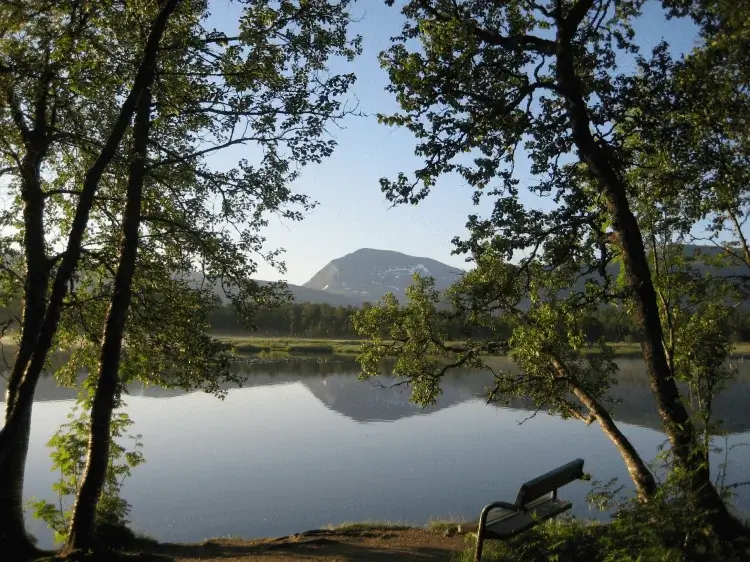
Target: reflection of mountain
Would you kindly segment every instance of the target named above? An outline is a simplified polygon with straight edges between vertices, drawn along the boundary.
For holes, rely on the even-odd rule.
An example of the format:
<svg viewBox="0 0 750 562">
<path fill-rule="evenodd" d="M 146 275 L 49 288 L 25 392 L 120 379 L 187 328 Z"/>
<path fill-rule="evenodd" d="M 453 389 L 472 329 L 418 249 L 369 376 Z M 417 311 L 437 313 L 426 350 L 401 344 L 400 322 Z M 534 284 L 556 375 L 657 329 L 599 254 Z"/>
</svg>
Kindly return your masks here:
<svg viewBox="0 0 750 562">
<path fill-rule="evenodd" d="M 240 364 L 235 367 L 246 375 L 243 387 L 257 387 L 300 382 L 327 408 L 358 422 L 391 421 L 422 414 L 430 414 L 451 406 L 482 397 L 491 380 L 486 373 L 466 371 L 453 373 L 445 377 L 441 394 L 436 405 L 423 409 L 409 402 L 410 390 L 404 387 L 392 387 L 393 380 L 385 378 L 375 381 L 357 381 L 358 364 L 350 358 L 334 358 Z M 661 430 L 661 423 L 642 366 L 637 360 L 621 360 L 621 382 L 613 388 L 611 394 L 620 401 L 611 407 L 615 419 L 626 423 Z M 715 418 L 724 420 L 724 428 L 732 434 L 750 430 L 750 378 L 744 364 L 738 381 L 715 399 Z M 70 400 L 75 398 L 75 390 L 59 388 L 50 377 L 40 380 L 35 401 Z M 185 394 L 182 390 L 132 385 L 128 388 L 130 396 L 167 398 Z M 514 398 L 507 407 L 521 411 L 530 409 L 530 402 Z"/>
<path fill-rule="evenodd" d="M 381 380 L 382 388 L 368 382 L 362 383 L 350 375 L 338 375 L 321 378 L 313 377 L 302 380 L 303 384 L 328 408 L 359 422 L 386 420 L 395 420 L 415 415 L 432 413 L 456 404 L 483 397 L 484 388 L 491 382 L 489 378 L 478 373 L 468 373 L 463 376 L 447 378 L 437 404 L 423 409 L 409 402 L 409 390 L 401 387 L 390 387 L 393 381 Z M 612 406 L 613 417 L 618 421 L 658 430 L 663 428 L 649 386 L 643 381 L 621 383 L 612 389 L 612 397 L 619 401 Z M 715 417 L 724 420 L 724 428 L 732 434 L 750 430 L 750 410 L 746 406 L 750 401 L 750 382 L 740 381 L 716 398 Z M 505 407 L 521 411 L 531 409 L 530 400 L 514 399 Z"/>
<path fill-rule="evenodd" d="M 395 381 L 384 378 L 362 382 L 353 376 L 340 374 L 321 378 L 307 378 L 301 381 L 316 398 L 328 408 L 358 422 L 385 421 L 392 421 L 416 415 L 431 413 L 475 398 L 476 394 L 461 386 L 445 385 L 436 405 L 422 408 L 409 401 L 410 389 L 402 386 L 392 386 Z"/>
</svg>

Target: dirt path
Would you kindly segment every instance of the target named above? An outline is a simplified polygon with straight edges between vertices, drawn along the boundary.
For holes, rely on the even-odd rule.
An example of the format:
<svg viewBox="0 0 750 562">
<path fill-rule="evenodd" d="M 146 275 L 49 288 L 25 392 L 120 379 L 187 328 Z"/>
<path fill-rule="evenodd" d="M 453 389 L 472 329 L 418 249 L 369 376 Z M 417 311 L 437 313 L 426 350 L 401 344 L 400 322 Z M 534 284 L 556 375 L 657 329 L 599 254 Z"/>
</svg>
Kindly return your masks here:
<svg viewBox="0 0 750 562">
<path fill-rule="evenodd" d="M 193 545 L 179 544 L 161 544 L 150 551 L 155 554 L 165 555 L 177 562 L 256 562 L 260 561 L 283 562 L 319 560 L 329 562 L 387 562 L 450 561 L 460 551 L 466 549 L 468 544 L 463 536 L 441 534 L 421 529 L 399 529 L 318 530 L 274 539 L 263 539 L 246 541 L 229 539 L 216 539 Z"/>
</svg>

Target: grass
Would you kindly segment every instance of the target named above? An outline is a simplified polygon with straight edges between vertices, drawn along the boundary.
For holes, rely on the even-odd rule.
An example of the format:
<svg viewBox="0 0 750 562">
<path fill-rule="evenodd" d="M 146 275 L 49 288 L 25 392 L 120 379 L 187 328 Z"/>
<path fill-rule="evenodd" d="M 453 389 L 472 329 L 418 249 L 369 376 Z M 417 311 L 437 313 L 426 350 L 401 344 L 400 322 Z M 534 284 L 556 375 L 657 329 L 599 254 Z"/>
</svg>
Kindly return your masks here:
<svg viewBox="0 0 750 562">
<path fill-rule="evenodd" d="M 562 520 L 545 522 L 513 539 L 506 541 L 489 540 L 484 542 L 482 560 L 486 562 L 517 562 L 559 560 L 572 560 L 598 561 L 604 559 L 598 541 L 608 526 L 588 522 L 584 523 L 573 520 Z M 467 547 L 450 562 L 473 562 L 476 542 L 473 535 L 467 535 Z"/>
<path fill-rule="evenodd" d="M 272 357 L 283 357 L 289 354 L 316 354 L 357 355 L 360 351 L 363 340 L 344 339 L 306 338 L 218 335 L 219 339 L 230 344 L 234 353 L 240 355 L 266 354 Z M 617 357 L 640 357 L 641 353 L 640 343 L 615 342 L 611 344 Z M 733 357 L 739 357 L 750 356 L 750 342 L 741 342 L 736 344 Z M 16 351 L 15 343 L 10 337 L 2 338 L 5 348 L 6 359 L 10 360 Z M 461 342 L 453 342 L 454 345 Z"/>
<path fill-rule="evenodd" d="M 488 540 L 484 543 L 483 560 L 487 562 L 554 562 L 574 561 L 599 562 L 681 562 L 685 560 L 712 562 L 745 562 L 750 559 L 750 539 L 740 536 L 731 542 L 716 542 L 718 537 L 708 538 L 694 532 L 692 546 L 684 548 L 685 528 L 694 528 L 695 521 L 681 519 L 681 508 L 658 503 L 657 507 L 634 504 L 617 515 L 610 524 L 564 516 L 540 524 L 507 541 Z M 436 536 L 454 537 L 454 547 L 463 548 L 452 556 L 451 562 L 473 562 L 475 536 L 456 537 L 457 523 L 452 520 L 433 520 L 426 527 L 417 527 L 400 522 L 367 520 L 360 522 L 346 522 L 284 537 L 275 541 L 286 539 L 285 545 L 313 544 L 300 539 L 324 540 L 329 544 L 339 541 L 345 549 L 346 536 L 355 541 L 363 539 L 383 539 L 395 537 L 395 532 L 406 531 L 416 547 L 436 547 L 446 539 Z M 155 545 L 150 538 L 135 536 L 142 544 L 128 544 L 125 549 L 128 553 L 105 551 L 88 554 L 79 553 L 75 556 L 46 556 L 38 562 L 77 562 L 126 561 L 141 562 L 174 559 L 160 554 L 149 554 Z M 360 554 L 388 552 L 388 545 L 379 541 L 375 546 L 370 542 L 359 547 Z M 229 560 L 249 560 L 234 544 L 218 557 Z M 291 547 L 286 550 L 290 560 L 309 560 L 309 551 L 295 552 Z M 208 539 L 199 545 L 220 548 L 222 542 Z M 351 560 L 365 560 L 370 558 L 355 557 Z M 212 557 L 221 551 L 211 550 Z M 201 551 L 200 559 L 204 559 L 205 551 Z M 392 550 L 394 555 L 402 551 Z"/>
<path fill-rule="evenodd" d="M 401 522 L 383 521 L 372 520 L 374 521 L 354 522 L 346 522 L 336 525 L 328 525 L 325 529 L 331 531 L 335 531 L 347 533 L 359 533 L 377 531 L 388 531 L 401 530 L 420 529 L 421 528 Z M 457 534 L 460 521 L 456 520 L 440 520 L 433 520 L 428 523 L 425 528 L 429 533 L 448 535 Z"/>
<path fill-rule="evenodd" d="M 230 344 L 235 354 L 279 353 L 298 354 L 356 354 L 360 352 L 361 340 L 312 339 L 294 338 L 276 338 L 229 336 L 220 336 L 220 339 Z"/>
<path fill-rule="evenodd" d="M 232 345 L 235 354 L 251 354 L 277 352 L 292 354 L 322 354 L 355 355 L 360 352 L 362 340 L 338 339 L 275 337 L 229 336 L 221 335 L 220 339 Z M 615 342 L 611 344 L 617 357 L 637 357 L 641 355 L 640 343 Z M 750 354 L 750 342 L 735 343 L 734 357 L 740 357 Z"/>
<path fill-rule="evenodd" d="M 489 540 L 484 542 L 482 561 L 487 562 L 536 562 L 567 561 L 606 562 L 681 562 L 685 560 L 735 562 L 750 560 L 750 544 L 748 540 L 740 537 L 732 542 L 718 542 L 696 534 L 697 542 L 688 550 L 683 549 L 684 533 L 676 532 L 668 521 L 648 522 L 638 518 L 636 510 L 636 518 L 624 523 L 620 522 L 604 523 L 567 517 L 547 521 L 506 541 Z M 465 549 L 452 558 L 452 562 L 472 562 L 476 544 L 474 535 L 467 535 Z"/>
<path fill-rule="evenodd" d="M 372 532 L 379 532 L 409 530 L 415 527 L 403 523 L 387 521 L 374 521 L 352 522 L 346 522 L 336 525 L 328 525 L 325 530 L 338 532 L 348 534 L 358 534 Z"/>
<path fill-rule="evenodd" d="M 487 562 L 530 562 L 579 560 L 589 562 L 625 562 L 646 561 L 677 562 L 682 560 L 682 553 L 675 549 L 660 545 L 636 544 L 622 536 L 610 525 L 572 519 L 562 519 L 557 521 L 548 521 L 507 541 L 490 540 L 484 542 L 482 561 Z M 473 562 L 476 542 L 473 535 L 468 535 L 466 548 L 453 558 L 451 562 Z"/>
<path fill-rule="evenodd" d="M 459 525 L 461 521 L 443 520 L 432 520 L 427 525 L 427 530 L 432 533 L 446 535 L 453 535 L 458 533 Z"/>
</svg>

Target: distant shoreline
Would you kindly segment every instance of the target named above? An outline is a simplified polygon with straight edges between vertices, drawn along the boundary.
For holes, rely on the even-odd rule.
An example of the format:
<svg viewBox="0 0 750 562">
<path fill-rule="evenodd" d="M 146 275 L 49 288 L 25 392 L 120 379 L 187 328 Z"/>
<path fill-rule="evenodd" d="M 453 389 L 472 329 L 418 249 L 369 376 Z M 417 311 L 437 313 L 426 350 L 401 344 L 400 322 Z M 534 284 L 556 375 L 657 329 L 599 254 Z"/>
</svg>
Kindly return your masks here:
<svg viewBox="0 0 750 562">
<path fill-rule="evenodd" d="M 230 345 L 233 353 L 239 356 L 252 356 L 260 354 L 291 355 L 343 355 L 354 356 L 360 353 L 362 343 L 368 341 L 364 339 L 354 339 L 287 337 L 240 335 L 233 335 L 213 332 L 212 336 Z M 615 356 L 619 358 L 638 358 L 642 356 L 639 343 L 613 342 L 609 344 L 614 348 Z M 735 344 L 735 349 L 730 358 L 736 360 L 750 359 L 750 342 L 740 342 Z M 0 339 L 6 360 L 11 361 L 16 350 L 16 341 L 11 335 Z M 64 352 L 58 350 L 51 355 L 54 357 L 65 356 Z M 462 342 L 450 342 L 456 345 Z"/>
<path fill-rule="evenodd" d="M 285 337 L 213 334 L 219 339 L 231 345 L 234 353 L 238 355 L 253 355 L 261 353 L 292 354 L 320 354 L 355 355 L 359 353 L 362 345 L 367 340 L 324 338 Z M 640 343 L 614 342 L 610 344 L 614 349 L 616 357 L 625 358 L 634 358 L 641 357 Z M 742 359 L 750 356 L 750 342 L 735 343 L 735 350 L 731 357 L 733 359 Z"/>
</svg>

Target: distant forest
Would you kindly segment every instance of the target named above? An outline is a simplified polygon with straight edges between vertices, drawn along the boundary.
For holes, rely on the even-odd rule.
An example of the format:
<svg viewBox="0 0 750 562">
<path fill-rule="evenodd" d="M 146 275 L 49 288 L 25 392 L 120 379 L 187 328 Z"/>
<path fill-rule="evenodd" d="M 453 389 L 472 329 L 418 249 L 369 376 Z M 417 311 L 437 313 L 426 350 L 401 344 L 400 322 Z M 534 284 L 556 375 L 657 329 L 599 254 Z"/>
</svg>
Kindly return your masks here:
<svg viewBox="0 0 750 562">
<path fill-rule="evenodd" d="M 214 331 L 219 334 L 254 335 L 272 337 L 324 338 L 333 339 L 355 339 L 359 337 L 354 329 L 353 316 L 360 308 L 349 306 L 344 307 L 318 303 L 290 303 L 274 309 L 261 308 L 257 313 L 254 331 L 243 325 L 231 305 L 222 306 L 215 311 L 210 320 Z M 613 308 L 602 308 L 596 315 L 585 318 L 583 326 L 589 339 L 594 340 L 603 336 L 610 342 L 636 342 L 640 340 L 640 335 L 632 320 L 621 312 Z M 746 311 L 737 310 L 731 325 L 726 327 L 732 332 L 734 341 L 743 342 L 750 341 L 750 314 Z M 460 340 L 469 335 L 463 330 L 464 322 L 459 317 L 445 326 L 450 338 Z M 474 330 L 471 335 L 475 337 L 482 337 L 481 331 Z M 512 328 L 509 322 L 506 327 L 509 336 Z M 365 303 L 362 307 L 370 307 L 370 303 Z"/>
<path fill-rule="evenodd" d="M 269 337 L 323 338 L 330 339 L 359 339 L 353 324 L 353 317 L 360 308 L 351 306 L 333 306 L 328 303 L 289 303 L 274 309 L 262 308 L 258 310 L 255 320 L 255 330 L 244 325 L 230 304 L 218 307 L 209 318 L 214 333 L 221 335 L 253 335 Z M 589 340 L 595 340 L 602 336 L 611 342 L 640 342 L 640 335 L 632 320 L 620 311 L 610 307 L 601 309 L 597 314 L 584 318 L 584 328 Z M 736 342 L 750 342 L 750 312 L 737 309 L 731 325 L 727 326 Z M 451 339 L 462 340 L 469 334 L 464 330 L 465 323 L 459 317 L 444 326 Z M 0 307 L 0 324 L 12 314 L 20 313 L 16 307 Z M 474 329 L 470 335 L 477 337 L 483 336 L 481 330 Z M 506 327 L 509 336 L 512 328 L 509 322 Z M 370 307 L 369 302 L 362 307 Z"/>
</svg>

